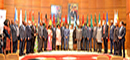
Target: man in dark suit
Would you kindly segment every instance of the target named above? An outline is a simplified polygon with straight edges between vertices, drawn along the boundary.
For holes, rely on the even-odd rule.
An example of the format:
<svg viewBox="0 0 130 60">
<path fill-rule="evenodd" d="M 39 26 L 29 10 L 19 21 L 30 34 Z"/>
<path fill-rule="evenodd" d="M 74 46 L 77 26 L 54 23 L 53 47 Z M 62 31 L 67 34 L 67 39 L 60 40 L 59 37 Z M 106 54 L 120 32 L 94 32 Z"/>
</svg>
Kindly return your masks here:
<svg viewBox="0 0 130 60">
<path fill-rule="evenodd" d="M 94 23 L 93 32 L 93 47 L 94 51 L 97 51 L 97 43 L 96 39 L 97 31 L 97 27 L 96 23 Z"/>
<path fill-rule="evenodd" d="M 89 52 L 89 48 L 92 53 L 92 42 L 93 30 L 90 25 L 89 23 L 88 32 L 88 33 L 87 37 L 88 35 L 87 40 L 87 49 Z M 90 49 L 89 47 L 90 44 Z"/>
<path fill-rule="evenodd" d="M 31 45 L 32 35 L 31 36 L 32 29 L 31 31 L 30 23 L 28 23 L 26 27 L 26 33 L 27 31 L 26 35 L 27 39 L 26 38 L 27 43 L 26 52 L 28 55 L 31 51 L 31 47 L 30 49 Z"/>
<path fill-rule="evenodd" d="M 52 41 L 52 49 L 55 50 L 56 46 L 56 25 L 54 23 L 52 30 L 53 34 Z"/>
<path fill-rule="evenodd" d="M 85 51 L 85 41 L 87 41 L 87 36 L 88 32 L 87 28 L 89 27 L 85 26 L 88 24 L 85 23 L 84 27 L 82 29 L 82 34 L 83 44 L 83 48 Z"/>
<path fill-rule="evenodd" d="M 61 28 L 61 50 L 63 49 L 62 45 L 63 47 L 62 43 L 64 42 L 64 36 L 65 24 L 63 24 L 63 26 Z"/>
<path fill-rule="evenodd" d="M 43 28 L 43 33 L 44 45 L 44 51 L 46 51 L 47 45 L 47 41 L 48 35 L 47 26 L 45 26 L 44 30 Z"/>
<path fill-rule="evenodd" d="M 19 52 L 20 56 L 25 54 L 23 53 L 24 51 L 25 42 L 26 38 L 26 23 L 23 21 L 21 26 L 20 27 L 19 31 L 20 37 L 20 45 Z"/>
<path fill-rule="evenodd" d="M 43 35 L 43 26 L 41 22 L 39 27 L 38 25 L 38 52 L 41 52 L 42 51 L 43 43 L 43 37 L 42 39 Z"/>
<path fill-rule="evenodd" d="M 114 38 L 114 32 L 115 26 L 113 25 L 113 21 L 111 21 L 110 32 L 110 43 L 111 49 L 110 50 L 110 54 L 112 54 L 112 51 L 114 45 L 114 48 L 115 48 L 113 40 Z M 114 51 L 115 51 L 116 50 L 114 50 Z M 115 53 L 114 52 L 114 54 L 115 54 Z"/>
<path fill-rule="evenodd" d="M 126 29 L 124 26 L 126 25 L 122 20 L 120 23 L 119 33 L 118 38 L 120 43 L 119 46 L 120 44 L 119 51 L 120 49 L 119 54 L 121 57 L 122 55 L 122 49 L 121 49 L 123 46 L 123 56 L 125 59 L 125 41 Z"/>
<path fill-rule="evenodd" d="M 32 33 L 31 31 L 32 36 L 31 45 L 31 53 L 34 53 L 34 47 L 36 36 L 36 28 L 34 24 L 34 22 L 33 22 L 31 27 Z"/>
<path fill-rule="evenodd" d="M 102 40 L 104 40 L 104 53 L 107 53 L 108 51 L 108 29 L 109 27 L 106 23 L 104 19 L 102 29 Z"/>
<path fill-rule="evenodd" d="M 18 43 L 17 39 L 18 41 L 17 36 L 17 30 L 15 26 L 13 21 L 11 21 L 11 25 L 10 25 L 12 37 L 13 43 L 13 53 L 16 53 L 17 51 L 17 41 Z"/>
</svg>

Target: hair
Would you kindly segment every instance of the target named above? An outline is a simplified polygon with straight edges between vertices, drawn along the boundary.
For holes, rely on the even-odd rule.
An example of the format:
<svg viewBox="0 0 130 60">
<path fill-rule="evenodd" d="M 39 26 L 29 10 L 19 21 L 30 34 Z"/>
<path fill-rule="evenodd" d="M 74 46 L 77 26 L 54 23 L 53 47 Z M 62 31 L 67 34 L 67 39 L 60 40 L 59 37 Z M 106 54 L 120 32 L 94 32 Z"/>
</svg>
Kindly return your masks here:
<svg viewBox="0 0 130 60">
<path fill-rule="evenodd" d="M 7 18 L 4 22 L 4 25 L 7 26 L 8 26 L 7 23 L 9 22 L 9 26 L 10 24 L 9 20 Z"/>
<path fill-rule="evenodd" d="M 126 22 L 125 24 L 122 20 L 121 23 L 121 24 L 125 26 L 126 26 Z"/>
<path fill-rule="evenodd" d="M 51 26 L 49 24 L 48 28 L 49 30 Z"/>
<path fill-rule="evenodd" d="M 59 23 L 57 26 L 58 27 L 59 26 L 60 27 Z"/>
</svg>

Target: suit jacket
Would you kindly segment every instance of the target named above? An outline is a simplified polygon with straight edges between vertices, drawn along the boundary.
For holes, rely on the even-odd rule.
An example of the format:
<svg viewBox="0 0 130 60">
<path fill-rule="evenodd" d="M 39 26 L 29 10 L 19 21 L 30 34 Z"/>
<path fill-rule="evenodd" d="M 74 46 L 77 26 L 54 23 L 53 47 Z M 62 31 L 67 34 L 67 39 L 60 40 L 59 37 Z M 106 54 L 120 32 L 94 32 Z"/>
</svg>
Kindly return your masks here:
<svg viewBox="0 0 130 60">
<path fill-rule="evenodd" d="M 122 30 L 121 27 L 120 27 L 119 31 L 119 35 L 117 35 L 122 37 L 122 39 L 120 40 L 124 41 L 125 41 L 125 40 L 126 28 L 122 26 Z M 121 29 L 121 30 L 120 31 L 120 29 Z"/>
<path fill-rule="evenodd" d="M 108 30 L 109 26 L 107 25 L 108 24 L 104 25 L 102 27 L 102 37 L 104 38 L 108 37 Z M 105 34 L 103 34 L 104 26 L 105 26 Z"/>
<path fill-rule="evenodd" d="M 73 42 L 76 38 L 76 28 L 73 32 Z"/>
<path fill-rule="evenodd" d="M 19 30 L 20 38 L 20 39 L 23 38 L 21 39 L 26 39 L 26 27 L 23 25 L 21 25 Z"/>
<path fill-rule="evenodd" d="M 66 37 L 66 35 L 69 39 L 70 31 L 69 29 L 65 29 L 64 32 L 64 37 Z"/>
<path fill-rule="evenodd" d="M 53 39 L 56 39 L 56 28 L 54 28 L 56 27 L 52 28 L 53 35 Z"/>
<path fill-rule="evenodd" d="M 48 32 L 46 28 L 45 29 L 44 27 L 43 32 L 44 39 L 47 39 L 48 37 Z"/>
<path fill-rule="evenodd" d="M 117 26 L 114 30 L 114 40 L 116 41 L 120 40 L 118 38 L 119 32 L 119 28 Z"/>
<path fill-rule="evenodd" d="M 32 37 L 37 37 L 33 35 L 38 31 L 36 31 L 36 27 L 32 25 L 31 28 L 32 30 L 31 35 L 32 33 Z"/>
<path fill-rule="evenodd" d="M 115 27 L 116 26 L 112 25 L 110 27 L 110 39 L 112 39 L 113 41 L 114 37 L 114 31 Z"/>
<path fill-rule="evenodd" d="M 82 29 L 76 29 L 76 39 L 80 40 L 81 38 L 82 40 Z"/>
<path fill-rule="evenodd" d="M 82 29 L 82 37 L 87 38 L 88 32 L 88 27 L 86 26 L 85 25 Z"/>
<path fill-rule="evenodd" d="M 90 41 L 92 39 L 93 33 L 93 29 L 90 27 L 88 27 L 88 35 L 87 35 Z"/>
<path fill-rule="evenodd" d="M 43 37 L 43 26 L 38 26 L 38 37 L 41 37 L 39 36 Z"/>
<path fill-rule="evenodd" d="M 61 37 L 63 38 L 64 37 L 64 33 L 65 27 L 61 27 Z"/>
<path fill-rule="evenodd" d="M 13 42 L 17 41 L 17 31 L 16 27 L 12 24 L 10 25 L 11 31 Z"/>
<path fill-rule="evenodd" d="M 96 39 L 97 31 L 97 26 L 93 27 L 93 38 Z"/>
<path fill-rule="evenodd" d="M 28 24 L 28 26 L 26 26 L 26 33 L 27 31 L 26 36 L 28 40 L 28 38 L 31 39 L 32 37 L 32 33 L 31 35 L 32 31 L 31 28 Z"/>
</svg>

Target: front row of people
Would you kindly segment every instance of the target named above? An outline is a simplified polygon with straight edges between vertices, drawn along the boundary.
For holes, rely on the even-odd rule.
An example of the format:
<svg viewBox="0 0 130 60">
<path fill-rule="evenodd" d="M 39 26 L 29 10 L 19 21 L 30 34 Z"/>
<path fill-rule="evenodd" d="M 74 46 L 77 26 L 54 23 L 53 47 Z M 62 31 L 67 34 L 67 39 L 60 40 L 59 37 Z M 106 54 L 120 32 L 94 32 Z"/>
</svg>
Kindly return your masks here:
<svg viewBox="0 0 130 60">
<path fill-rule="evenodd" d="M 49 25 L 49 26 L 44 25 L 46 24 L 40 23 L 40 24 L 37 29 L 33 22 L 31 25 L 31 22 L 26 23 L 23 21 L 21 26 L 19 28 L 16 23 L 15 21 L 15 24 L 12 20 L 11 25 L 10 24 L 9 20 L 5 20 L 4 25 L 3 36 L 4 34 L 3 42 L 4 40 L 3 45 L 0 42 L 0 46 L 1 45 L 4 46 L 4 53 L 6 54 L 12 52 L 13 49 L 14 54 L 17 50 L 17 44 L 19 39 L 20 41 L 19 54 L 22 55 L 24 55 L 23 51 L 24 53 L 25 42 L 27 42 L 26 47 L 26 52 L 27 54 L 32 53 L 34 53 L 34 45 L 36 37 L 37 35 L 38 39 L 38 50 L 36 51 L 40 52 L 43 51 L 42 49 L 44 46 L 44 51 L 59 50 L 59 49 L 62 50 L 62 49 L 66 50 L 70 49 L 71 50 L 76 50 L 77 47 L 77 50 L 81 50 L 92 51 L 92 43 L 93 45 L 93 50 L 95 51 L 102 52 L 102 41 L 104 44 L 104 53 L 108 53 L 108 39 L 111 39 L 110 40 L 110 46 L 111 44 L 110 54 L 112 54 L 112 47 L 114 47 L 114 55 L 122 55 L 121 47 L 123 47 L 123 57 L 125 57 L 125 45 L 124 47 L 125 40 L 125 36 L 126 30 L 124 22 L 121 21 L 120 24 L 120 29 L 117 22 L 114 27 L 113 22 L 111 22 L 110 31 L 110 35 L 109 35 L 108 30 L 109 30 L 109 26 L 103 20 L 103 24 L 101 27 L 101 24 L 98 24 L 98 27 L 94 22 L 94 26 L 92 28 L 89 23 L 88 27 L 86 23 L 84 26 L 72 27 L 74 26 L 72 24 L 69 30 L 69 25 L 65 24 L 63 24 L 63 26 L 53 24 L 53 26 Z M 1 46 L 0 47 L 0 49 L 2 49 Z M 110 38 L 109 37 L 107 36 L 110 36 Z M 93 39 L 93 44 L 92 42 Z"/>
</svg>

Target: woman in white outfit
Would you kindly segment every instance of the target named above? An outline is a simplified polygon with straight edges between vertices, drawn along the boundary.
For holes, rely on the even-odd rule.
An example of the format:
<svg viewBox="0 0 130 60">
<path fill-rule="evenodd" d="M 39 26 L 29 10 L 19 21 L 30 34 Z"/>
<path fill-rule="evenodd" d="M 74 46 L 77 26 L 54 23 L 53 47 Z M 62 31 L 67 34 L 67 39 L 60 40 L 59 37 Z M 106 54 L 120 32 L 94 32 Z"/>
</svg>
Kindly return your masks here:
<svg viewBox="0 0 130 60">
<path fill-rule="evenodd" d="M 72 50 L 73 50 L 73 36 L 72 38 L 73 32 L 73 25 L 71 25 L 70 30 L 69 42 L 69 49 Z"/>
</svg>

